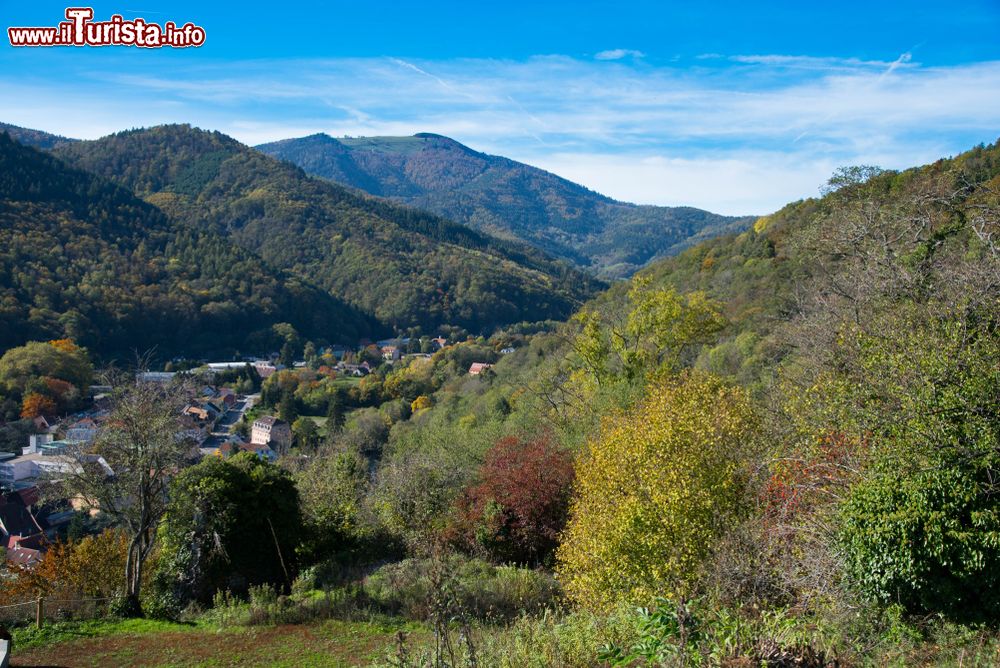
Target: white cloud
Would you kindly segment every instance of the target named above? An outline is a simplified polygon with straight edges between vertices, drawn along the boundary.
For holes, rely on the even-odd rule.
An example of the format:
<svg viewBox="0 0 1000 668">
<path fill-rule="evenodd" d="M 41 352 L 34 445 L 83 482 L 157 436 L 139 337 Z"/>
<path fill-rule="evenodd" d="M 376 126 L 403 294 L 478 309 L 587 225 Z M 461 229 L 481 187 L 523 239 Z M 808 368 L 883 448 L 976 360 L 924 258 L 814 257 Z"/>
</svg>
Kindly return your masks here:
<svg viewBox="0 0 1000 668">
<path fill-rule="evenodd" d="M 594 57 L 598 60 L 619 60 L 628 57 L 637 58 L 641 58 L 645 55 L 641 51 L 629 49 L 619 49 L 606 50 L 596 53 Z"/>
<path fill-rule="evenodd" d="M 527 156 L 531 163 L 579 183 L 601 185 L 595 188 L 601 193 L 623 201 L 670 206 L 693 206 L 728 215 L 760 215 L 774 211 L 789 202 L 808 196 L 815 196 L 838 164 L 828 160 L 815 160 L 802 155 L 786 156 L 750 152 L 727 156 L 719 155 L 690 158 L 658 156 L 638 157 L 609 154 L 570 153 L 550 155 Z"/>
</svg>

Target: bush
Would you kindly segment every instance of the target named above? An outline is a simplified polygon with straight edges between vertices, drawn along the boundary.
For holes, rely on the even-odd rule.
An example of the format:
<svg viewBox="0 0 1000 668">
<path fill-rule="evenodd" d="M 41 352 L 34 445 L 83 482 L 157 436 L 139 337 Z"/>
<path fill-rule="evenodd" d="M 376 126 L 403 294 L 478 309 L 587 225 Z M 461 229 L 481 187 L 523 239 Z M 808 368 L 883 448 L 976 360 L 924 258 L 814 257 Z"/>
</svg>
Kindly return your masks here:
<svg viewBox="0 0 1000 668">
<path fill-rule="evenodd" d="M 756 420 L 745 393 L 703 373 L 687 373 L 650 387 L 647 398 L 637 408 L 604 428 L 577 469 L 577 491 L 571 507 L 571 519 L 558 552 L 560 576 L 570 598 L 590 609 L 608 609 L 622 602 L 642 604 L 661 594 L 682 595 L 692 588 L 711 548 L 721 533 L 735 525 L 744 508 L 745 464 L 755 451 Z"/>
<path fill-rule="evenodd" d="M 513 567 L 495 567 L 483 561 L 452 555 L 446 557 L 430 559 L 409 559 L 382 567 L 365 580 L 364 591 L 374 604 L 393 614 L 401 614 L 414 619 L 425 620 L 430 618 L 436 598 L 447 597 L 460 614 L 482 619 L 498 619 L 511 618 L 522 613 L 537 612 L 557 604 L 560 589 L 553 577 L 543 572 Z"/>
<path fill-rule="evenodd" d="M 997 471 L 986 467 L 977 468 L 954 461 L 950 466 L 940 465 L 908 473 L 896 467 L 890 467 L 853 488 L 843 510 L 840 543 L 849 575 L 865 594 L 881 604 L 899 603 L 909 613 L 941 613 L 955 620 L 970 622 L 1000 619 L 1000 501 L 992 490 Z"/>
<path fill-rule="evenodd" d="M 480 482 L 466 490 L 458 502 L 457 518 L 451 529 L 455 542 L 466 550 L 483 553 L 493 562 L 535 565 L 549 562 L 567 518 L 570 489 L 573 478 L 573 465 L 570 453 L 557 447 L 546 436 L 529 442 L 508 436 L 497 442 L 487 454 L 486 461 L 479 471 Z"/>
</svg>

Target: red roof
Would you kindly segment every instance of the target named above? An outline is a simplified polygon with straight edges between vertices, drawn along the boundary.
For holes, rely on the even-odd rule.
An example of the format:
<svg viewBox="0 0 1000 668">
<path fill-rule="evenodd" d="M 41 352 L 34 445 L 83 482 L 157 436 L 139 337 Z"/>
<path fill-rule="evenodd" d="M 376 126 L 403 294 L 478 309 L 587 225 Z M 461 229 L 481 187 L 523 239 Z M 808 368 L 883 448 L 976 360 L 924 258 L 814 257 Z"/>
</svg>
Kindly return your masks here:
<svg viewBox="0 0 1000 668">
<path fill-rule="evenodd" d="M 7 562 L 20 566 L 27 567 L 33 566 L 42 560 L 42 554 L 40 550 L 16 547 L 7 551 L 6 558 Z"/>
</svg>

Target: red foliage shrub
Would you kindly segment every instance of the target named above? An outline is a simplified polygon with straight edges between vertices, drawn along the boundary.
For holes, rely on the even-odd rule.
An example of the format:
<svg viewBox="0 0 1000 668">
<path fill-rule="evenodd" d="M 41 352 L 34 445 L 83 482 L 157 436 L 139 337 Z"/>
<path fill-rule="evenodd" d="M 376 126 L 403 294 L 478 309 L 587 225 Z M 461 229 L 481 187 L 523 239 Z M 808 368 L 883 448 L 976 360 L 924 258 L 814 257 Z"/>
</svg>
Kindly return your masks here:
<svg viewBox="0 0 1000 668">
<path fill-rule="evenodd" d="M 773 465 L 772 474 L 761 493 L 765 522 L 774 530 L 786 524 L 802 513 L 808 513 L 820 503 L 834 499 L 848 486 L 858 472 L 861 458 L 866 450 L 866 443 L 841 432 L 832 432 L 819 440 L 814 451 L 799 458 L 788 458 L 780 460 Z"/>
<path fill-rule="evenodd" d="M 448 538 L 460 547 L 481 554 L 495 562 L 536 565 L 549 562 L 567 518 L 569 498 L 574 475 L 573 458 L 567 451 L 553 444 L 547 435 L 534 440 L 526 441 L 513 437 L 502 438 L 489 451 L 479 473 L 479 483 L 467 489 L 458 500 L 454 520 L 448 531 Z"/>
</svg>

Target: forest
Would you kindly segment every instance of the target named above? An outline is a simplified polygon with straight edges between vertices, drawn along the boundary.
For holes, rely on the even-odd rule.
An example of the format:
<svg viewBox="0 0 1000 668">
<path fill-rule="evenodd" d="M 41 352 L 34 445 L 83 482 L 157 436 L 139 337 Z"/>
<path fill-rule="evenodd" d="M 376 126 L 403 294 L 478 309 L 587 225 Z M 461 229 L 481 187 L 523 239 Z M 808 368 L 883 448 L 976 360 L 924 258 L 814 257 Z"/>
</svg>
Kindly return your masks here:
<svg viewBox="0 0 1000 668">
<path fill-rule="evenodd" d="M 101 361 L 134 359 L 135 354 L 155 350 L 162 361 L 176 355 L 251 354 L 269 350 L 276 342 L 271 329 L 274 324 L 289 323 L 309 337 L 346 343 L 383 330 L 378 321 L 303 279 L 284 273 L 215 232 L 171 222 L 162 212 L 122 188 L 89 173 L 73 169 L 49 155 L 21 145 L 0 132 L 0 350 L 36 340 L 71 338 Z"/>
<path fill-rule="evenodd" d="M 553 259 L 523 242 L 499 239 L 427 213 L 358 194 L 346 187 L 306 176 L 300 169 L 251 149 L 222 134 L 176 125 L 118 133 L 96 141 L 76 142 L 57 147 L 53 153 L 70 164 L 116 182 L 162 210 L 174 222 L 221 234 L 275 267 L 314 284 L 393 329 L 420 328 L 426 335 L 445 324 L 480 332 L 528 319 L 567 318 L 577 305 L 605 286 L 602 282 Z"/>
</svg>

